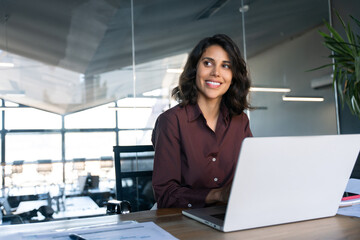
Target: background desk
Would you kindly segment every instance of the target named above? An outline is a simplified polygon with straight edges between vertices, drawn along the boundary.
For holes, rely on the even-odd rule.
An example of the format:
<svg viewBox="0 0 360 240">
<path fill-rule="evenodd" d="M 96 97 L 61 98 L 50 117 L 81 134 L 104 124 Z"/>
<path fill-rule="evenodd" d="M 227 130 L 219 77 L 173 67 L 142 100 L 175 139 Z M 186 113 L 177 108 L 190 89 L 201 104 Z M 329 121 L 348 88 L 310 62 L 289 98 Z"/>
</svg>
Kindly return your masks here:
<svg viewBox="0 0 360 240">
<path fill-rule="evenodd" d="M 67 228 L 117 222 L 119 221 L 134 220 L 141 222 L 152 221 L 179 239 L 204 239 L 208 240 L 217 239 L 227 239 L 298 239 L 360 239 L 360 218 L 347 217 L 338 215 L 334 217 L 280 225 L 228 233 L 223 233 L 181 215 L 181 209 L 160 209 L 153 211 L 146 211 L 133 213 L 126 215 L 116 215 L 100 217 L 86 218 L 63 221 L 56 221 L 52 222 L 27 224 L 22 225 L 0 226 L 0 239 L 4 239 L 8 235 L 19 231 L 30 232 L 39 232 L 53 230 L 63 228 Z"/>
</svg>

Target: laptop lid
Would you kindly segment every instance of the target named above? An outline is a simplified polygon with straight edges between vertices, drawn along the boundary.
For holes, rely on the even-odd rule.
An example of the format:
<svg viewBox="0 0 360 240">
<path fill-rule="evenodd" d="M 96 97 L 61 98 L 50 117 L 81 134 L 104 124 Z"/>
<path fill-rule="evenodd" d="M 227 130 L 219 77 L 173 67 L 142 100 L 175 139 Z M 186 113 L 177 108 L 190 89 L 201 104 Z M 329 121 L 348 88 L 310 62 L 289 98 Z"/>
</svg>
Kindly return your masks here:
<svg viewBox="0 0 360 240">
<path fill-rule="evenodd" d="M 336 213 L 348 180 L 360 150 L 360 134 L 355 135 L 338 135 L 291 137 L 277 137 L 249 138 L 245 139 L 242 145 L 225 216 L 224 225 L 216 228 L 226 232 L 299 221 L 325 217 L 334 216 Z M 206 223 L 212 227 L 212 223 Z"/>
</svg>

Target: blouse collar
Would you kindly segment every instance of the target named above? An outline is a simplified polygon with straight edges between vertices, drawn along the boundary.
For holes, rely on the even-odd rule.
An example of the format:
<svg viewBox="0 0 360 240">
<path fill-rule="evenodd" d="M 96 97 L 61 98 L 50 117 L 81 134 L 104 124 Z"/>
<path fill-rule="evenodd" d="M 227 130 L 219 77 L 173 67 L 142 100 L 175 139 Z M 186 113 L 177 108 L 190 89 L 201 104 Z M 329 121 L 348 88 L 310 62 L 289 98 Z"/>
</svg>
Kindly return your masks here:
<svg viewBox="0 0 360 240">
<path fill-rule="evenodd" d="M 196 120 L 201 115 L 203 115 L 201 110 L 197 103 L 195 104 L 189 104 L 185 106 L 186 111 L 187 113 L 187 117 L 189 122 Z M 230 118 L 228 109 L 224 103 L 222 102 L 220 106 L 220 113 L 221 113 L 224 120 L 225 124 L 228 124 Z"/>
</svg>

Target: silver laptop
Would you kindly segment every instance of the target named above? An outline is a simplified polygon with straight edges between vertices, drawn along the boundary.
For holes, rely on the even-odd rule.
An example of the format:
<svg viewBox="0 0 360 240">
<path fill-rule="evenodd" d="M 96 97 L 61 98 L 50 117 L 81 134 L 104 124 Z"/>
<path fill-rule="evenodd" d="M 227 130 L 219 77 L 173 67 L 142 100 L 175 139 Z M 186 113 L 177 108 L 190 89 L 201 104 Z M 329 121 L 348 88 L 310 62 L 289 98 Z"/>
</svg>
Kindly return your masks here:
<svg viewBox="0 0 360 240">
<path fill-rule="evenodd" d="M 184 215 L 206 224 L 221 231 L 227 232 L 274 225 L 319 218 L 334 216 L 338 209 L 342 196 L 360 150 L 360 134 L 354 135 L 309 136 L 301 137 L 277 137 L 249 138 L 245 139 L 242 145 L 230 195 L 228 205 L 204 208 L 183 210 Z"/>
</svg>

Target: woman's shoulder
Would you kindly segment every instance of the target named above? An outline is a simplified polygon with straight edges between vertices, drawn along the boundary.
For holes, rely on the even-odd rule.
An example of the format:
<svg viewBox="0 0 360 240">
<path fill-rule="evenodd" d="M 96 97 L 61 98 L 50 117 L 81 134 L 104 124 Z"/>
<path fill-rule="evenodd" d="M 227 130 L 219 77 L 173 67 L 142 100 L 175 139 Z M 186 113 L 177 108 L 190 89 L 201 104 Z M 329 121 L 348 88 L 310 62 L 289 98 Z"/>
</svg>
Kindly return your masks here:
<svg viewBox="0 0 360 240">
<path fill-rule="evenodd" d="M 249 122 L 249 120 L 248 115 L 244 112 L 241 113 L 237 115 L 232 116 L 232 121 L 240 122 L 245 123 Z"/>
<path fill-rule="evenodd" d="M 165 118 L 173 118 L 180 115 L 184 114 L 185 108 L 186 107 L 183 107 L 178 104 L 178 105 L 175 106 L 168 109 L 159 115 L 159 119 L 160 117 Z"/>
<path fill-rule="evenodd" d="M 172 122 L 177 121 L 177 119 L 183 118 L 181 117 L 185 114 L 185 110 L 184 107 L 183 107 L 178 104 L 178 105 L 175 106 L 169 109 L 168 109 L 162 113 L 158 116 L 158 121 L 161 122 Z"/>
</svg>

